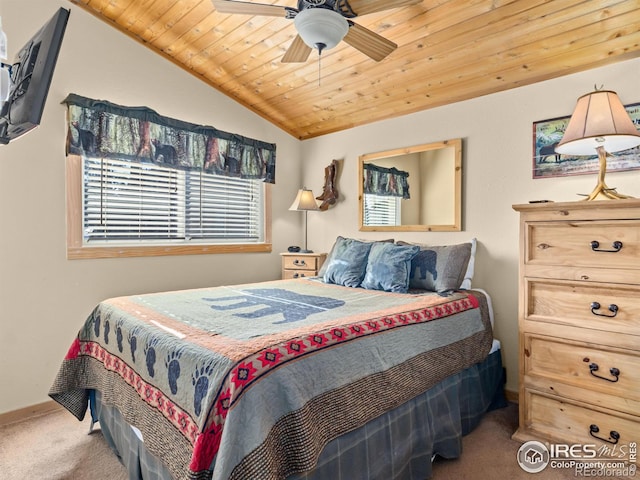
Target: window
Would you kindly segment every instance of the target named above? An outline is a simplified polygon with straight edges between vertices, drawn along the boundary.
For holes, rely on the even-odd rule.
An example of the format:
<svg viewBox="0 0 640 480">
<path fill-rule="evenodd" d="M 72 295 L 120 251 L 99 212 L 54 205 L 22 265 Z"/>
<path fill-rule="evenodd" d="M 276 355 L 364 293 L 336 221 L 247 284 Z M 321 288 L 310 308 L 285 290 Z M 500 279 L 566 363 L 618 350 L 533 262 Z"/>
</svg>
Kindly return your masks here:
<svg viewBox="0 0 640 480">
<path fill-rule="evenodd" d="M 83 158 L 83 241 L 85 245 L 136 242 L 148 243 L 161 242 L 256 243 L 264 240 L 261 218 L 263 202 L 263 182 L 254 180 L 220 176 L 201 172 L 160 167 L 156 165 L 97 158 Z"/>
<path fill-rule="evenodd" d="M 209 253 L 230 253 L 236 251 L 271 251 L 265 215 L 269 186 L 260 180 L 221 176 L 195 170 L 178 169 L 151 164 L 73 155 L 69 157 L 68 186 L 70 190 L 68 197 L 81 199 L 74 208 L 68 208 L 68 216 L 79 211 L 81 219 L 70 219 L 69 245 L 68 258 L 84 258 Z"/>
<path fill-rule="evenodd" d="M 401 205 L 400 203 L 401 197 L 376 195 L 374 194 L 364 194 L 364 217 L 363 221 L 365 226 L 373 225 L 374 226 L 395 226 L 401 224 L 401 218 L 400 213 Z"/>
<path fill-rule="evenodd" d="M 67 120 L 67 258 L 82 258 L 246 252 L 271 252 L 270 185 L 275 183 L 277 145 L 222 131 L 210 126 L 198 125 L 163 116 L 146 107 L 128 107 L 71 94 L 63 101 L 68 105 Z"/>
</svg>

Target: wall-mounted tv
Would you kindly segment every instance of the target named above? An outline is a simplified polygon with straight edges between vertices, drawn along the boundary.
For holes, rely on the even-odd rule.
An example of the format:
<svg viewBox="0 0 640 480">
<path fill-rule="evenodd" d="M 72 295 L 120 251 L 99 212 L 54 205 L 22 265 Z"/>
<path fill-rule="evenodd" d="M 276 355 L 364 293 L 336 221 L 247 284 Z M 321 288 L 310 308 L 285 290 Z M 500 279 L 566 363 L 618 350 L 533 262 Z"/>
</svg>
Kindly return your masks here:
<svg viewBox="0 0 640 480">
<path fill-rule="evenodd" d="M 28 132 L 40 124 L 41 119 L 70 12 L 66 9 L 60 8 L 56 13 L 41 29 L 37 31 L 18 53 L 15 58 L 15 62 L 11 67 L 11 85 L 8 99 L 3 105 L 0 114 L 0 144 L 6 144 Z"/>
</svg>

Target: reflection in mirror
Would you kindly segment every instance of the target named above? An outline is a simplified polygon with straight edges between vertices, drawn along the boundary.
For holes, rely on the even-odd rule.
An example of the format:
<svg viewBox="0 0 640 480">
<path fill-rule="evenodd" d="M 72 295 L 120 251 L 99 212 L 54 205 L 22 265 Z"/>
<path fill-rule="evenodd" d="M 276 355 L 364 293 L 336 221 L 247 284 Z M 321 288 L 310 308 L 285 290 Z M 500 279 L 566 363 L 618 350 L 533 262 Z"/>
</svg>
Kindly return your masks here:
<svg viewBox="0 0 640 480">
<path fill-rule="evenodd" d="M 462 139 L 453 139 L 439 142 L 362 155 L 360 159 L 359 172 L 360 230 L 367 231 L 461 231 L 461 187 L 462 165 Z"/>
</svg>

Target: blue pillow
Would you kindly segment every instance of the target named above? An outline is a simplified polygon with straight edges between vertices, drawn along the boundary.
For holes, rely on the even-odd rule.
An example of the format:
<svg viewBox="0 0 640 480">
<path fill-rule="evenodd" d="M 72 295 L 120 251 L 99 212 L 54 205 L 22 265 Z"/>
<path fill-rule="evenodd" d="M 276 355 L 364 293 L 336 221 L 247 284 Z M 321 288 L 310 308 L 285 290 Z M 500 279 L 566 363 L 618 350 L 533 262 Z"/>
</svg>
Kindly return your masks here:
<svg viewBox="0 0 640 480">
<path fill-rule="evenodd" d="M 335 243 L 330 256 L 326 262 L 327 266 L 322 279 L 327 283 L 331 283 L 351 287 L 359 287 L 365 274 L 369 252 L 373 243 L 359 241 L 348 238 L 338 237 Z"/>
<path fill-rule="evenodd" d="M 404 246 L 388 243 L 375 243 L 371 248 L 369 255 L 364 279 L 361 286 L 368 289 L 381 290 L 392 292 L 405 293 L 408 291 L 409 283 L 409 277 L 411 270 L 411 260 L 417 255 L 420 250 L 420 246 Z"/>
<path fill-rule="evenodd" d="M 346 239 L 342 236 L 338 236 L 328 255 L 326 260 L 318 272 L 318 277 L 324 277 L 325 272 L 328 265 L 329 265 L 330 261 L 333 257 L 335 246 L 335 244 L 341 241 Z M 394 239 L 392 237 L 391 239 L 379 240 L 381 242 L 387 242 L 394 243 Z M 363 240 L 357 240 L 365 243 L 375 243 L 375 241 L 371 241 L 362 239 Z"/>
</svg>

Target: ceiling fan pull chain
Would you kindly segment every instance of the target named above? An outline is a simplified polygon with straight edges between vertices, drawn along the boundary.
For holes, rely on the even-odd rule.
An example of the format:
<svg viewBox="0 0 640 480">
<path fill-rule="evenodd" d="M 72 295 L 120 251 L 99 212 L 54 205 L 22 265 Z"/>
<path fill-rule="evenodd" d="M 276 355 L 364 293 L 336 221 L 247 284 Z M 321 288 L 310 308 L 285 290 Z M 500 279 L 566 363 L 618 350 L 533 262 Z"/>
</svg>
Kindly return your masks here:
<svg viewBox="0 0 640 480">
<path fill-rule="evenodd" d="M 319 56 L 318 57 L 318 86 L 322 85 L 321 84 L 321 65 L 322 53 L 326 46 L 325 44 L 321 43 L 317 43 L 316 46 L 317 47 Z"/>
</svg>

